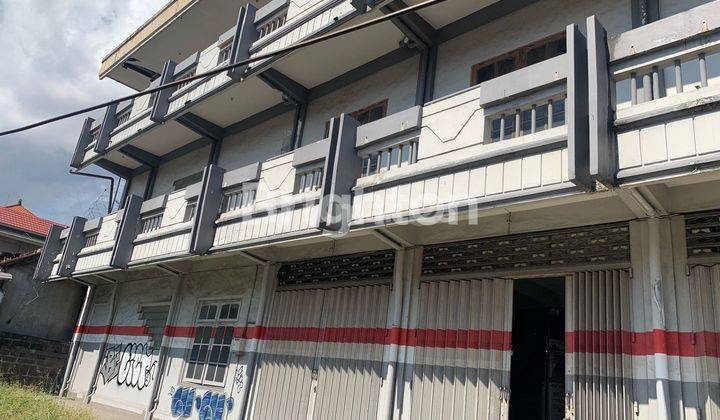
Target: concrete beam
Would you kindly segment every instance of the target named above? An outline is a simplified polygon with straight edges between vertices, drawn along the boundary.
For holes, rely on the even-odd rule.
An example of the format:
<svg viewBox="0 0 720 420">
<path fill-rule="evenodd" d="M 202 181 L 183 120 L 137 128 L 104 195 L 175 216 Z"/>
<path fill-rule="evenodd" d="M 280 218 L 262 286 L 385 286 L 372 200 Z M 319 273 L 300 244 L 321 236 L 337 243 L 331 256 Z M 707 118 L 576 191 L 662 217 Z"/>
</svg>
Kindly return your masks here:
<svg viewBox="0 0 720 420">
<path fill-rule="evenodd" d="M 54 259 L 60 251 L 60 234 L 63 229 L 63 227 L 54 224 L 50 229 L 43 246 L 34 274 L 34 280 L 41 281 L 45 280 L 50 276 Z"/>
<path fill-rule="evenodd" d="M 118 104 L 115 103 L 108 106 L 105 113 L 98 138 L 94 147 L 94 151 L 99 154 L 104 154 L 109 144 L 110 133 L 118 126 L 117 113 L 117 108 Z"/>
<path fill-rule="evenodd" d="M 259 35 L 255 23 L 255 18 L 257 10 L 252 4 L 248 4 L 239 10 L 235 33 L 231 50 L 230 63 L 233 64 L 246 60 L 250 58 L 250 48 L 254 42 L 258 39 Z M 234 80 L 238 81 L 242 79 L 245 75 L 248 65 L 243 65 L 229 69 L 227 75 Z"/>
<path fill-rule="evenodd" d="M 81 217 L 74 217 L 68 234 L 60 261 L 60 265 L 58 269 L 58 275 L 62 277 L 69 277 L 75 269 L 77 261 L 77 256 L 79 252 L 83 247 L 85 242 L 84 227 L 86 219 Z"/>
<path fill-rule="evenodd" d="M 213 244 L 215 233 L 215 222 L 217 219 L 223 199 L 222 185 L 225 170 L 216 165 L 209 165 L 204 169 L 201 190 L 198 200 L 198 205 L 191 232 L 191 241 L 189 253 L 194 254 L 204 254 L 208 252 Z"/>
<path fill-rule="evenodd" d="M 150 120 L 157 123 L 163 122 L 168 111 L 169 105 L 169 98 L 176 89 L 173 87 L 164 89 L 156 93 L 151 97 L 152 103 L 152 110 L 150 116 Z M 164 65 L 161 77 L 152 83 L 158 82 L 157 86 L 166 84 L 173 81 L 175 72 L 176 64 L 173 60 L 168 60 Z"/>
<path fill-rule="evenodd" d="M 308 89 L 301 84 L 292 79 L 275 69 L 269 68 L 257 76 L 270 87 L 280 92 L 286 100 L 288 100 L 296 104 L 306 104 L 308 100 Z"/>
<path fill-rule="evenodd" d="M 125 179 L 129 179 L 132 175 L 132 169 L 128 168 L 106 159 L 100 159 L 95 162 L 96 165 L 120 177 Z"/>
<path fill-rule="evenodd" d="M 143 201 L 142 197 L 135 195 L 128 196 L 128 198 L 124 207 L 121 220 L 112 253 L 110 263 L 111 267 L 122 268 L 127 268 L 132 254 L 133 246 L 133 242 L 137 235 L 139 224 L 139 218 L 141 206 Z"/>
<path fill-rule="evenodd" d="M 422 49 L 426 49 L 432 46 L 436 45 L 438 36 L 436 29 L 419 15 L 413 12 L 408 14 L 391 19 L 394 25 L 412 42 L 411 46 Z M 382 14 L 388 14 L 408 7 L 402 0 L 395 0 L 380 8 Z"/>
<path fill-rule="evenodd" d="M 221 141 L 224 135 L 223 128 L 207 120 L 192 113 L 189 112 L 178 117 L 177 117 L 176 121 L 192 131 L 204 137 L 207 137 L 215 141 Z"/>
<path fill-rule="evenodd" d="M 134 146 L 130 145 L 126 145 L 119 149 L 119 152 L 144 165 L 151 167 L 158 166 L 160 163 L 160 157 L 151 153 Z"/>
<path fill-rule="evenodd" d="M 90 144 L 92 140 L 92 136 L 91 132 L 92 126 L 95 120 L 89 117 L 84 120 L 82 127 L 80 135 L 77 142 L 76 147 L 71 160 L 70 166 L 75 169 L 80 169 L 85 155 L 85 148 Z"/>
</svg>

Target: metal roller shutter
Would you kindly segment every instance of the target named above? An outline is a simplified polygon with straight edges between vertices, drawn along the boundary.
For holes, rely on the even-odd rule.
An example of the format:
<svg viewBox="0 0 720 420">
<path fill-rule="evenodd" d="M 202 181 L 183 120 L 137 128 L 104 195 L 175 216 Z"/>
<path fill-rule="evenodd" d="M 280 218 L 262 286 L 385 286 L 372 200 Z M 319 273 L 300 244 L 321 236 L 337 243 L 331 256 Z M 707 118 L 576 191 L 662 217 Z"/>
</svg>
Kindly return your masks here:
<svg viewBox="0 0 720 420">
<path fill-rule="evenodd" d="M 383 348 L 387 336 L 386 321 L 391 288 L 386 285 L 340 287 L 328 289 L 278 291 L 274 293 L 268 319 L 261 340 L 254 400 L 251 417 L 257 419 L 293 419 L 297 418 L 334 419 L 375 419 L 381 383 Z"/>
<path fill-rule="evenodd" d="M 414 346 L 414 359 L 409 367 L 412 377 L 412 394 L 411 419 L 507 419 L 508 407 L 508 390 L 510 375 L 510 349 L 512 318 L 513 281 L 504 279 L 473 279 L 421 283 L 418 326 L 409 337 L 410 345 Z"/>
<path fill-rule="evenodd" d="M 693 343 L 694 351 L 692 355 L 695 362 L 698 385 L 698 394 L 700 407 L 704 418 L 709 419 L 720 419 L 720 265 L 712 266 L 696 266 L 692 268 L 690 275 L 690 295 L 693 324 Z"/>
<path fill-rule="evenodd" d="M 566 391 L 568 395 L 567 408 L 568 418 L 583 419 L 633 419 L 632 327 L 631 288 L 628 272 L 621 270 L 601 270 L 576 273 L 568 278 L 566 284 Z"/>
<path fill-rule="evenodd" d="M 274 294 L 260 345 L 255 390 L 255 395 L 250 418 L 258 419 L 275 419 L 306 418 L 311 390 L 313 365 L 317 346 L 317 334 L 321 316 L 324 290 L 298 290 L 296 291 L 279 291 Z"/>
</svg>

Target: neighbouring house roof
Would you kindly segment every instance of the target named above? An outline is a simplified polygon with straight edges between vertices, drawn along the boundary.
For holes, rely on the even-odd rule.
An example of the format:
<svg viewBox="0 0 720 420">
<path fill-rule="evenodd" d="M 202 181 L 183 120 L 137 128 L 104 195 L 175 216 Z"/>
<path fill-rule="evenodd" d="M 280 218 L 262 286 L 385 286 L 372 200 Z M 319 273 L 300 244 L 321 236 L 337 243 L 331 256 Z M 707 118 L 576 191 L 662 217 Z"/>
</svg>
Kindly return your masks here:
<svg viewBox="0 0 720 420">
<path fill-rule="evenodd" d="M 0 224 L 12 228 L 45 237 L 48 233 L 52 225 L 65 226 L 61 224 L 47 219 L 41 218 L 37 216 L 20 203 L 8 206 L 0 206 Z"/>
<path fill-rule="evenodd" d="M 39 248 L 32 251 L 21 254 L 10 258 L 0 259 L 0 270 L 6 269 L 10 266 L 17 264 L 21 264 L 30 260 L 37 259 L 40 255 L 42 250 L 43 249 Z"/>
</svg>

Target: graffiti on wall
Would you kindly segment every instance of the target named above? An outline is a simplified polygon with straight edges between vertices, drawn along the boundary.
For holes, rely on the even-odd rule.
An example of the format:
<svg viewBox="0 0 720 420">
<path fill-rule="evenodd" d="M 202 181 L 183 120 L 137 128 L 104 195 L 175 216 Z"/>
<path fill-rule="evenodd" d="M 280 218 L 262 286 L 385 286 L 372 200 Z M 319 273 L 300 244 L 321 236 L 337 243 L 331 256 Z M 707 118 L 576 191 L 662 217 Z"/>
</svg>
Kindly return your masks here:
<svg viewBox="0 0 720 420">
<path fill-rule="evenodd" d="M 184 387 L 180 387 L 171 390 L 171 413 L 173 417 L 180 418 L 191 418 L 194 407 L 199 420 L 222 420 L 225 412 L 231 412 L 234 406 L 234 401 L 233 397 L 226 397 L 225 394 L 211 391 L 205 391 L 201 397 L 194 388 Z"/>
<path fill-rule="evenodd" d="M 245 367 L 243 366 L 239 366 L 236 370 L 234 378 L 234 383 L 237 388 L 236 388 L 235 392 L 240 392 L 242 389 L 244 385 L 244 372 Z"/>
<path fill-rule="evenodd" d="M 153 347 L 148 343 L 120 343 L 107 348 L 100 369 L 100 374 L 105 384 L 114 379 L 118 385 L 122 385 L 140 390 L 143 389 L 152 383 L 157 367 L 157 360 L 153 360 Z"/>
</svg>

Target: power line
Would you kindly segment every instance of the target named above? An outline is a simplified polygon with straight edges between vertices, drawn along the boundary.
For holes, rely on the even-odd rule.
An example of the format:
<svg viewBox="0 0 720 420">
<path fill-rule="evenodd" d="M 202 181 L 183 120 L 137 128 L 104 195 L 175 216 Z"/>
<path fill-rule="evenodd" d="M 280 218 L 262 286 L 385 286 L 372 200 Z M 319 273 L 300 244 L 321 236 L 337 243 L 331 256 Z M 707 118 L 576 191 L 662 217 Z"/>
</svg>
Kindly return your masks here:
<svg viewBox="0 0 720 420">
<path fill-rule="evenodd" d="M 322 35 L 264 54 L 259 54 L 254 57 L 231 64 L 219 67 L 212 70 L 179 80 L 174 81 L 140 92 L 57 116 L 24 126 L 6 131 L 0 132 L 0 137 L 24 131 L 107 107 L 121 102 L 131 100 L 182 84 L 186 84 L 195 80 L 218 74 L 242 66 L 290 52 L 350 33 L 429 7 L 448 0 L 427 0 L 420 3 L 400 9 L 352 26 Z"/>
</svg>

